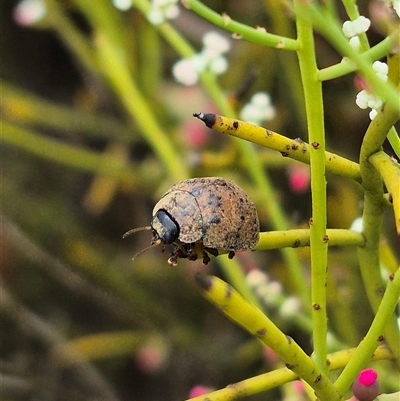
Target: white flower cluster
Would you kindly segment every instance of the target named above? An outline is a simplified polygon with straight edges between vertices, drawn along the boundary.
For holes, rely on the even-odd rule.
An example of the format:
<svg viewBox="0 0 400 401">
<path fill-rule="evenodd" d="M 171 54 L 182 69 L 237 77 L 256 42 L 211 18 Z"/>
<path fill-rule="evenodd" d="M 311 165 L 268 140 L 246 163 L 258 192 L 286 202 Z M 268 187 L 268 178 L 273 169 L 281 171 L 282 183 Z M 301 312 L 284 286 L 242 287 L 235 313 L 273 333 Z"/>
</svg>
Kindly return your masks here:
<svg viewBox="0 0 400 401">
<path fill-rule="evenodd" d="M 357 94 L 356 100 L 356 104 L 362 109 L 372 108 L 369 114 L 371 120 L 376 116 L 377 112 L 382 106 L 382 100 L 378 97 L 372 93 L 365 89 Z M 376 74 L 383 82 L 387 82 L 388 76 L 388 65 L 385 63 L 379 61 L 375 61 L 372 66 Z"/>
<path fill-rule="evenodd" d="M 218 75 L 222 74 L 227 70 L 228 66 L 227 60 L 223 54 L 228 52 L 230 48 L 230 43 L 225 37 L 216 32 L 207 32 L 203 38 L 203 50 L 199 53 L 189 58 L 180 60 L 173 67 L 172 72 L 176 81 L 184 85 L 189 86 L 196 84 L 199 78 L 199 74 L 203 71 L 208 70 Z"/>
<path fill-rule="evenodd" d="M 345 21 L 343 24 L 342 30 L 347 38 L 351 38 L 358 35 L 366 32 L 369 28 L 371 24 L 371 21 L 367 18 L 363 16 L 359 16 L 359 17 L 352 21 Z"/>
<path fill-rule="evenodd" d="M 180 14 L 180 10 L 178 6 L 178 0 L 153 0 L 151 3 L 151 7 L 147 17 L 150 23 L 154 25 L 159 25 L 163 23 L 168 19 L 172 19 L 176 18 Z"/>
<path fill-rule="evenodd" d="M 300 303 L 298 299 L 294 297 L 288 297 L 284 295 L 282 285 L 276 281 L 270 281 L 268 275 L 257 269 L 253 269 L 247 274 L 246 279 L 249 285 L 255 293 L 267 307 L 279 310 L 279 314 L 284 318 L 289 318 L 300 311 Z"/>
<path fill-rule="evenodd" d="M 360 42 L 358 36 L 363 33 L 367 32 L 372 22 L 367 18 L 363 16 L 359 16 L 359 17 L 352 21 L 344 21 L 342 28 L 343 32 L 348 39 L 349 37 L 349 42 L 352 47 L 356 49 L 360 48 Z"/>
<path fill-rule="evenodd" d="M 263 121 L 267 121 L 273 119 L 276 113 L 275 109 L 271 103 L 270 95 L 262 92 L 256 92 L 252 97 L 249 103 L 244 106 L 240 113 L 240 119 L 247 122 L 252 123 L 256 125 L 260 125 Z"/>
<path fill-rule="evenodd" d="M 113 6 L 122 11 L 126 11 L 130 9 L 132 6 L 132 0 L 112 0 Z"/>
<path fill-rule="evenodd" d="M 45 16 L 47 12 L 47 8 L 45 3 L 41 0 L 23 0 L 18 3 L 13 12 L 13 16 L 16 23 L 22 26 L 27 26 L 32 25 L 42 20 Z"/>
</svg>

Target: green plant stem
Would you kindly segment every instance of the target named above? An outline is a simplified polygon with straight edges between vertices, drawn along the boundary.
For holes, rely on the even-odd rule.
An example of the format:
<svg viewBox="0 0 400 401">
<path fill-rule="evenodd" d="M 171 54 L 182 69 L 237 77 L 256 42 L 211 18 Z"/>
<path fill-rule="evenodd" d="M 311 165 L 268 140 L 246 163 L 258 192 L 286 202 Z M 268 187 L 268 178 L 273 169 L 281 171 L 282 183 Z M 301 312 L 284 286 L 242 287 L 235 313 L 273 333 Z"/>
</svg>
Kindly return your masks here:
<svg viewBox="0 0 400 401">
<path fill-rule="evenodd" d="M 392 275 L 385 292 L 374 319 L 366 335 L 357 348 L 354 354 L 335 383 L 337 390 L 342 394 L 346 392 L 362 369 L 366 366 L 376 349 L 384 338 L 383 333 L 387 330 L 385 329 L 392 318 L 395 317 L 394 311 L 400 296 L 400 269 L 396 273 Z M 398 354 L 393 357 L 398 360 L 399 356 Z"/>
<path fill-rule="evenodd" d="M 360 57 L 363 61 L 367 63 L 371 63 L 384 57 L 391 51 L 396 38 L 399 33 L 400 32 L 396 31 L 368 50 L 360 55 Z M 318 80 L 324 81 L 334 79 L 348 74 L 357 70 L 357 64 L 353 61 L 349 59 L 346 59 L 341 62 L 337 64 L 327 67 L 318 71 Z"/>
<path fill-rule="evenodd" d="M 201 288 L 203 296 L 217 307 L 226 316 L 253 335 L 264 344 L 272 348 L 286 364 L 287 368 L 296 373 L 299 377 L 303 379 L 314 389 L 316 396 L 325 401 L 340 401 L 342 398 L 323 371 L 314 361 L 311 357 L 307 356 L 294 340 L 287 336 L 264 314 L 258 309 L 246 301 L 230 286 L 216 277 L 206 276 L 197 273 L 196 279 Z"/>
<path fill-rule="evenodd" d="M 391 146 L 397 157 L 398 158 L 400 159 L 400 138 L 395 128 L 396 127 L 392 127 L 389 132 L 387 138 Z"/>
<path fill-rule="evenodd" d="M 1 80 L 2 92 L 2 110 L 4 118 L 14 123 L 42 127 L 60 131 L 63 133 L 78 133 L 90 137 L 110 139 L 117 139 L 120 141 L 131 141 L 135 139 L 130 131 L 130 129 L 111 117 L 108 117 L 81 111 L 79 109 L 56 104 L 46 100 L 27 91 L 22 90 L 2 81 Z"/>
<path fill-rule="evenodd" d="M 299 139 L 291 139 L 273 131 L 245 122 L 236 119 L 214 114 L 196 113 L 195 116 L 205 122 L 208 127 L 220 132 L 242 139 L 279 152 L 284 156 L 310 165 L 310 155 L 313 147 Z M 334 174 L 361 182 L 360 170 L 358 164 L 345 158 L 326 151 L 325 154 L 326 170 Z"/>
<path fill-rule="evenodd" d="M 360 16 L 358 8 L 356 2 L 353 0 L 342 0 L 342 2 L 349 17 L 351 21 L 355 20 L 356 19 Z M 358 35 L 360 42 L 360 52 L 364 52 L 369 49 L 369 43 L 365 32 L 359 35 Z"/>
<path fill-rule="evenodd" d="M 375 168 L 379 173 L 382 178 L 389 193 L 389 196 L 392 202 L 394 212 L 396 229 L 398 234 L 400 234 L 400 169 L 398 163 L 391 158 L 383 151 L 378 151 L 369 157 L 369 161 Z"/>
<path fill-rule="evenodd" d="M 358 254 L 361 273 L 369 301 L 374 312 L 377 313 L 385 288 L 381 278 L 379 252 L 380 233 L 382 232 L 383 213 L 385 209 L 383 198 L 383 186 L 382 180 L 378 172 L 370 162 L 370 157 L 376 153 L 379 152 L 388 132 L 399 118 L 399 112 L 397 108 L 393 108 L 390 104 L 386 104 L 382 111 L 378 113 L 367 129 L 361 148 L 360 157 L 360 170 L 364 189 L 363 234 L 366 240 L 366 245 L 358 250 Z M 385 339 L 393 353 L 398 357 L 398 364 L 400 367 L 400 339 L 398 326 L 394 316 L 388 323 L 385 332 Z"/>
<path fill-rule="evenodd" d="M 293 248 L 309 246 L 310 244 L 310 229 L 290 229 L 292 230 L 260 232 L 260 239 L 257 245 L 254 249 L 256 251 L 260 251 L 270 249 L 276 249 L 286 247 L 293 247 Z M 357 232 L 344 229 L 327 229 L 327 242 L 329 246 L 356 246 L 361 247 L 365 245 L 365 240 L 363 235 Z"/>
<path fill-rule="evenodd" d="M 140 127 L 143 134 L 167 169 L 170 177 L 175 181 L 179 181 L 189 177 L 186 165 L 181 158 L 178 152 L 173 146 L 172 142 L 158 124 L 151 108 L 151 107 L 142 95 L 133 79 L 121 60 L 119 58 L 114 46 L 104 36 L 99 44 L 99 56 L 102 60 L 103 70 L 112 86 L 131 117 Z"/>
<path fill-rule="evenodd" d="M 296 25 L 300 48 L 297 53 L 298 55 L 304 91 L 308 127 L 309 141 L 312 145 L 310 156 L 312 207 L 312 217 L 310 221 L 310 236 L 312 299 L 312 312 L 314 329 L 313 334 L 314 352 L 316 363 L 324 372 L 328 371 L 326 362 L 327 358 L 327 297 L 326 293 L 327 271 L 327 252 L 328 248 L 326 228 L 327 222 L 326 205 L 325 148 L 324 117 L 322 91 L 322 84 L 317 78 L 318 71 L 315 58 L 315 52 L 312 25 L 297 13 Z M 299 0 L 295 0 L 294 5 L 296 11 L 301 10 L 305 5 Z"/>
<path fill-rule="evenodd" d="M 304 101 L 303 90 L 301 83 L 301 79 L 297 61 L 297 55 L 293 52 L 273 52 L 276 54 L 277 62 L 277 67 L 274 68 L 279 71 L 278 76 L 284 81 L 284 85 L 291 89 L 287 94 L 288 98 L 288 103 L 292 102 L 291 108 L 300 124 L 299 131 L 306 132 L 307 126 Z M 285 14 L 286 7 L 283 2 L 274 0 L 264 0 L 266 13 L 270 18 L 270 23 L 272 32 L 287 37 L 295 37 L 295 32 L 292 22 Z"/>
<path fill-rule="evenodd" d="M 91 151 L 66 144 L 54 139 L 40 135 L 30 130 L 8 123 L 4 121 L 0 121 L 1 125 L 2 141 L 18 148 L 45 159 L 62 164 L 79 170 L 96 173 L 116 179 L 125 181 L 131 185 L 135 184 L 139 178 L 137 172 L 127 166 L 118 159 Z"/>
<path fill-rule="evenodd" d="M 274 47 L 278 49 L 293 50 L 298 50 L 298 44 L 296 40 L 289 38 L 268 33 L 264 31 L 253 28 L 241 23 L 234 21 L 227 15 L 221 15 L 215 12 L 197 0 L 185 0 L 184 3 L 186 7 L 214 25 L 231 32 L 240 35 L 241 39 L 264 46 Z"/>
<path fill-rule="evenodd" d="M 258 394 L 278 387 L 284 384 L 297 379 L 298 377 L 295 373 L 285 368 L 279 369 L 243 380 L 225 388 L 207 394 L 206 399 L 210 401 L 230 401 L 247 397 L 254 394 Z M 353 356 L 356 350 L 354 348 L 350 350 L 341 351 L 329 354 L 330 370 L 333 371 L 344 367 Z M 380 360 L 388 360 L 392 359 L 391 354 L 383 347 L 379 347 L 376 351 L 371 359 L 375 361 Z M 186 401 L 205 401 L 204 395 L 196 397 Z"/>
<path fill-rule="evenodd" d="M 349 58 L 357 65 L 357 72 L 365 78 L 372 89 L 372 92 L 396 109 L 400 111 L 400 104 L 396 88 L 389 82 L 382 84 L 382 80 L 378 77 L 372 67 L 371 62 L 367 61 L 363 55 L 355 51 L 350 45 L 348 41 L 343 34 L 340 26 L 337 21 L 333 19 L 329 13 L 324 12 L 317 6 L 313 3 L 308 3 L 300 10 L 298 10 L 298 15 L 313 24 L 341 55 Z M 399 45 L 400 38 L 398 29 L 391 34 L 393 46 Z"/>
<path fill-rule="evenodd" d="M 174 148 L 173 143 L 158 123 L 150 105 L 145 99 L 128 68 L 128 54 L 124 46 L 123 38 L 119 30 L 117 11 L 110 5 L 106 2 L 102 1 L 102 6 L 93 7 L 91 3 L 81 0 L 74 0 L 77 5 L 86 16 L 91 24 L 96 34 L 97 56 L 102 73 L 112 87 L 131 118 L 136 122 L 144 136 L 166 168 L 170 177 L 175 181 L 183 180 L 189 176 L 186 165 L 181 159 L 179 152 Z"/>
</svg>

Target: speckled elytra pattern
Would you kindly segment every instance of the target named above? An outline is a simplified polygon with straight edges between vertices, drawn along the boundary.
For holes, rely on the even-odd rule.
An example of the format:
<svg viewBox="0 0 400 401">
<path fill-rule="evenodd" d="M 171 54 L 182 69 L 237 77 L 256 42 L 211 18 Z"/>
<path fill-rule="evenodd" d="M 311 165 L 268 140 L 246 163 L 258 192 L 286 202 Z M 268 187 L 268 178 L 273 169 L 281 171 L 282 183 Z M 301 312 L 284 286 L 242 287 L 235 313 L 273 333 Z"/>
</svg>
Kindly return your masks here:
<svg viewBox="0 0 400 401">
<path fill-rule="evenodd" d="M 259 222 L 256 209 L 252 201 L 244 191 L 231 181 L 216 177 L 206 177 L 186 180 L 173 185 L 154 207 L 153 217 L 160 208 L 166 210 L 178 224 L 180 229 L 179 240 L 184 243 L 202 242 L 204 247 L 230 251 L 239 251 L 251 249 L 258 243 L 259 235 Z"/>
</svg>

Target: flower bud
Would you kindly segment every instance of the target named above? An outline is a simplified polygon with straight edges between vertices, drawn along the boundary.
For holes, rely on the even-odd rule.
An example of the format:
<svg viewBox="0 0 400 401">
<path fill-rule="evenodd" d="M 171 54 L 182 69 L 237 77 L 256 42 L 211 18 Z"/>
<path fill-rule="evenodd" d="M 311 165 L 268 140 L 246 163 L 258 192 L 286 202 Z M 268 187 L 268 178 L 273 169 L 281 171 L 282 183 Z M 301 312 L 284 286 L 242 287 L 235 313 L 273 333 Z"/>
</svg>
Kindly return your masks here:
<svg viewBox="0 0 400 401">
<path fill-rule="evenodd" d="M 379 394 L 380 388 L 378 380 L 378 375 L 376 371 L 372 369 L 366 369 L 361 371 L 357 379 L 353 384 L 352 390 L 355 397 L 360 401 L 373 401 Z"/>
</svg>

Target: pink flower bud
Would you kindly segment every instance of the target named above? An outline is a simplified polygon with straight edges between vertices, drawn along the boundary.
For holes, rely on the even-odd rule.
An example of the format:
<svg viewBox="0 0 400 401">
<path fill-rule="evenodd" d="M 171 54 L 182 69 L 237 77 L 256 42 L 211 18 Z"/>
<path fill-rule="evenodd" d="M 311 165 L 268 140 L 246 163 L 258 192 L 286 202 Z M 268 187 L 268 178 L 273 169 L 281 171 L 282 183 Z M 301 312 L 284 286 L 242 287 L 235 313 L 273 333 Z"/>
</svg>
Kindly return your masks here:
<svg viewBox="0 0 400 401">
<path fill-rule="evenodd" d="M 380 389 L 378 379 L 378 375 L 376 371 L 372 369 L 366 369 L 361 371 L 358 377 L 354 383 L 352 388 L 354 396 L 360 401 L 373 401 L 379 394 Z"/>
<path fill-rule="evenodd" d="M 213 389 L 202 385 L 196 385 L 190 390 L 189 397 L 192 398 L 200 396 L 207 394 L 212 391 L 213 391 Z"/>
<path fill-rule="evenodd" d="M 310 186 L 310 173 L 309 166 L 298 164 L 294 165 L 289 165 L 287 172 L 289 180 L 289 185 L 292 191 L 299 194 L 306 192 Z"/>
</svg>

